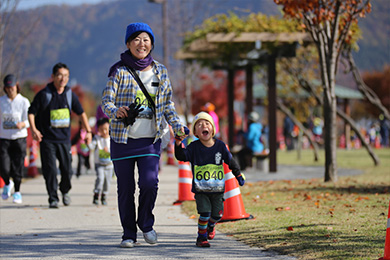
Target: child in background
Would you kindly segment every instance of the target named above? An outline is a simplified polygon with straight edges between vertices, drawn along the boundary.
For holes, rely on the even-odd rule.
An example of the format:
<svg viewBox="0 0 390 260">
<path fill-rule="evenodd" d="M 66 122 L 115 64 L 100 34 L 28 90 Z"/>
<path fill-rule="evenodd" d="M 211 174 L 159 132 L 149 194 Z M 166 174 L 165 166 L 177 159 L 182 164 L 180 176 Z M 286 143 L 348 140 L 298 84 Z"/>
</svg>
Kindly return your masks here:
<svg viewBox="0 0 390 260">
<path fill-rule="evenodd" d="M 85 141 L 87 133 L 87 131 L 83 128 L 82 127 L 81 120 L 79 123 L 79 130 L 77 134 L 75 135 L 71 141 L 71 146 L 76 145 L 78 158 L 78 162 L 76 174 L 76 177 L 79 178 L 81 174 L 81 170 L 83 166 L 85 167 L 87 171 L 90 170 L 90 153 L 89 148 Z"/>
<path fill-rule="evenodd" d="M 92 141 L 89 146 L 90 149 L 96 151 L 94 152 L 95 164 L 95 168 L 97 177 L 95 183 L 94 193 L 93 200 L 93 204 L 98 205 L 99 201 L 99 195 L 101 195 L 101 201 L 102 205 L 107 205 L 106 196 L 108 195 L 110 187 L 110 183 L 113 175 L 113 165 L 111 161 L 110 154 L 110 147 L 109 124 L 109 119 L 102 116 L 97 122 L 97 129 L 98 133 L 94 137 Z"/>
<path fill-rule="evenodd" d="M 192 128 L 193 134 L 199 139 L 190 143 L 186 148 L 183 148 L 181 143 L 188 135 L 176 137 L 175 146 L 175 155 L 178 160 L 190 162 L 193 175 L 192 190 L 195 194 L 197 210 L 200 215 L 198 222 L 198 236 L 196 242 L 196 246 L 201 247 L 210 247 L 208 240 L 212 240 L 215 236 L 215 232 L 214 228 L 217 222 L 222 218 L 225 184 L 224 163 L 228 165 L 241 187 L 245 182 L 245 177 L 240 171 L 238 163 L 233 159 L 232 155 L 227 148 L 224 142 L 214 138 L 216 132 L 213 119 L 207 112 L 201 112 L 194 117 Z"/>
</svg>

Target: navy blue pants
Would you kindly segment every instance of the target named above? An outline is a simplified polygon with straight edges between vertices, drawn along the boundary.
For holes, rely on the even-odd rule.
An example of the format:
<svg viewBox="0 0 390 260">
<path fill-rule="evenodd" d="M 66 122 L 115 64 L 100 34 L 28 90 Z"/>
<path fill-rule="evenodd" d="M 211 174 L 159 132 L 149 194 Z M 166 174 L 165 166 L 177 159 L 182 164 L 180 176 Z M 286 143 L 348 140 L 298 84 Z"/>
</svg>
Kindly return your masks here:
<svg viewBox="0 0 390 260">
<path fill-rule="evenodd" d="M 143 157 L 138 157 L 113 161 L 115 173 L 117 177 L 117 183 L 118 203 L 120 218 L 124 234 L 123 232 L 122 240 L 131 239 L 135 242 L 137 233 L 137 224 L 142 232 L 147 232 L 152 231 L 155 219 L 152 212 L 154 208 L 158 189 L 158 179 L 159 157 L 155 156 L 145 156 Z M 139 189 L 138 216 L 136 220 L 135 195 L 135 182 L 134 171 L 136 162 L 139 174 L 138 185 Z"/>
</svg>

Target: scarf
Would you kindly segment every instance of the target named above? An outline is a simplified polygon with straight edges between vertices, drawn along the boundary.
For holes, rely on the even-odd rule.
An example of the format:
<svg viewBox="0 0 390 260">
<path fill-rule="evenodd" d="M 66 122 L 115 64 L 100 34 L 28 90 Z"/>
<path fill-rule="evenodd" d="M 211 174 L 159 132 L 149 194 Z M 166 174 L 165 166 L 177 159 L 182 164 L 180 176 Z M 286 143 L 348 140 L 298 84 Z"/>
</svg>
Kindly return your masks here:
<svg viewBox="0 0 390 260">
<path fill-rule="evenodd" d="M 116 69 L 122 66 L 127 66 L 135 69 L 136 70 L 142 70 L 149 66 L 153 61 L 153 59 L 150 53 L 143 59 L 135 59 L 131 54 L 129 50 L 124 51 L 126 52 L 121 53 L 120 57 L 120 61 L 117 62 L 113 65 L 111 67 L 109 71 L 108 77 L 114 76 L 115 74 Z"/>
</svg>

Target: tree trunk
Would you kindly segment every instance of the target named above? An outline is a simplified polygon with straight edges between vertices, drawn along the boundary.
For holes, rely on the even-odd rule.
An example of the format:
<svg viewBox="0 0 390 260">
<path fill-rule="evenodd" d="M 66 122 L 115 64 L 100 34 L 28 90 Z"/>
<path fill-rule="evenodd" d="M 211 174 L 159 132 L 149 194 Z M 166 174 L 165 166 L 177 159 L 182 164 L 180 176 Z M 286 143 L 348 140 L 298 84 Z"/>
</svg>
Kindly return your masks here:
<svg viewBox="0 0 390 260">
<path fill-rule="evenodd" d="M 337 176 L 336 153 L 336 147 L 337 149 L 336 140 L 337 140 L 336 135 L 336 100 L 334 92 L 334 84 L 328 90 L 324 90 L 324 92 L 329 91 L 329 95 L 324 93 L 324 104 L 323 108 L 324 114 L 323 112 L 324 120 L 324 130 L 325 140 L 324 144 L 325 150 L 325 179 L 324 177 L 325 182 L 337 182 Z"/>
</svg>

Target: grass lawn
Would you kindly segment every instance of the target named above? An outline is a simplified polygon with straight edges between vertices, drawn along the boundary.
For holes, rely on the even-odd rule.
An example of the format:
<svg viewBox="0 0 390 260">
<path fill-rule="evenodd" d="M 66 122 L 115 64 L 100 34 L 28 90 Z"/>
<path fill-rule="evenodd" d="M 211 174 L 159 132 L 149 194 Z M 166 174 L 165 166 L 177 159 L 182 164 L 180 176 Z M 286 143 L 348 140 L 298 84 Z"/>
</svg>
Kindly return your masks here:
<svg viewBox="0 0 390 260">
<path fill-rule="evenodd" d="M 376 259 L 383 257 L 390 195 L 390 149 L 380 149 L 374 150 L 382 162 L 378 167 L 374 165 L 366 150 L 337 150 L 337 168 L 351 168 L 363 170 L 364 174 L 344 177 L 339 177 L 337 183 L 325 183 L 323 178 L 319 179 L 284 181 L 275 181 L 248 183 L 240 188 L 246 212 L 254 216 L 253 220 L 243 220 L 218 224 L 217 229 L 251 246 L 264 248 L 297 257 L 299 259 Z M 314 162 L 312 150 L 303 150 L 299 161 L 296 152 L 277 151 L 278 164 L 291 165 L 324 165 L 324 151 L 320 151 L 320 162 Z M 197 215 L 194 201 L 187 201 L 181 206 L 188 215 Z"/>
</svg>

